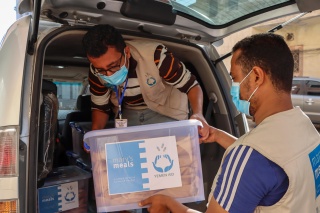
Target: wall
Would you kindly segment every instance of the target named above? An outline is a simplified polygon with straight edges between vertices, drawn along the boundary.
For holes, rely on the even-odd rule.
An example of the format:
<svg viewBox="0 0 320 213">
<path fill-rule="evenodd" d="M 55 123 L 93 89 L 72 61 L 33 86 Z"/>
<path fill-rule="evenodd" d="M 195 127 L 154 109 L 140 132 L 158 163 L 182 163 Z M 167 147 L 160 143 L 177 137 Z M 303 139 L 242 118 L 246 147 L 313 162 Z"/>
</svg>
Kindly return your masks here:
<svg viewBox="0 0 320 213">
<path fill-rule="evenodd" d="M 297 50 L 298 56 L 294 59 L 298 59 L 298 65 L 297 70 L 300 72 L 294 75 L 320 77 L 320 67 L 317 65 L 320 61 L 320 41 L 319 37 L 320 33 L 320 11 L 316 11 L 311 13 L 307 14 L 299 19 L 285 26 L 281 29 L 275 32 L 276 33 L 285 37 L 286 41 L 291 50 Z M 217 48 L 221 55 L 228 53 L 236 42 L 247 36 L 258 33 L 266 32 L 279 24 L 281 24 L 292 18 L 297 15 L 294 15 L 267 22 L 241 31 L 228 37 L 229 38 L 224 39 L 224 44 Z M 228 69 L 230 69 L 230 61 L 231 57 L 227 58 L 224 61 Z"/>
</svg>

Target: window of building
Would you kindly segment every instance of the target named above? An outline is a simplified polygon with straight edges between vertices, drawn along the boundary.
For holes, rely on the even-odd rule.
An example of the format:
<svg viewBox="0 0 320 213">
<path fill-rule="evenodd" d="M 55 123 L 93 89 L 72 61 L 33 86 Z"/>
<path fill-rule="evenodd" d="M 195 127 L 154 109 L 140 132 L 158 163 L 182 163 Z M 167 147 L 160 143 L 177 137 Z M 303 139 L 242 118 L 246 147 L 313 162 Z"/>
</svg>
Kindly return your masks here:
<svg viewBox="0 0 320 213">
<path fill-rule="evenodd" d="M 300 69 L 299 71 L 299 64 L 300 60 L 299 59 L 300 51 L 298 50 L 293 50 L 292 53 L 294 61 L 294 76 L 300 76 L 299 73 Z"/>
</svg>

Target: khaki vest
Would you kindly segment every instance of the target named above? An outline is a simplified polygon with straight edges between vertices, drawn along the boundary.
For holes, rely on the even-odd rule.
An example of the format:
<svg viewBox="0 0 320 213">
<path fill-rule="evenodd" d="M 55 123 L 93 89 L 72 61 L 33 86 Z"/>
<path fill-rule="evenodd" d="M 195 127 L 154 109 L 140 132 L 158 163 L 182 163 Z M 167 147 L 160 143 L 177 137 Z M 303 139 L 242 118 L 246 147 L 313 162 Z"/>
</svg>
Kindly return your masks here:
<svg viewBox="0 0 320 213">
<path fill-rule="evenodd" d="M 159 76 L 159 70 L 154 62 L 154 53 L 157 47 L 161 44 L 159 43 L 140 40 L 138 41 L 125 41 L 130 48 L 130 52 L 132 56 L 137 62 L 137 68 L 136 66 L 137 75 L 141 90 L 142 95 L 146 104 L 150 109 L 159 113 L 178 120 L 183 120 L 188 119 L 188 99 L 187 94 L 181 92 L 177 89 L 172 86 L 165 83 L 163 79 Z"/>
<path fill-rule="evenodd" d="M 293 109 L 270 116 L 264 120 L 254 129 L 241 137 L 231 146 L 226 151 L 223 158 L 224 161 L 226 155 L 237 145 L 245 145 L 250 146 L 269 159 L 277 164 L 284 169 L 289 179 L 289 187 L 285 194 L 275 205 L 266 207 L 262 206 L 258 206 L 255 211 L 261 213 L 311 213 L 320 212 L 320 195 L 316 199 L 314 170 L 311 165 L 309 154 L 319 146 L 320 142 L 320 138 L 319 134 L 307 116 L 298 107 Z M 216 185 L 218 174 L 213 183 L 211 195 Z M 221 166 L 218 173 L 221 174 Z M 320 158 L 320 152 L 318 149 L 319 155 Z"/>
</svg>

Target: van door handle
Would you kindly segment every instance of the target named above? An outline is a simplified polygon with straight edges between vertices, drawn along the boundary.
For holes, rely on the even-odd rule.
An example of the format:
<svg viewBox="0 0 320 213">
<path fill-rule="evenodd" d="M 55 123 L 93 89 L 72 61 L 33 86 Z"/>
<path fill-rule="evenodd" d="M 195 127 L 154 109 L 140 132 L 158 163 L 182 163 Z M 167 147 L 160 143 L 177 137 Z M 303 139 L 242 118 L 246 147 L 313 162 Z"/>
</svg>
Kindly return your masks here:
<svg viewBox="0 0 320 213">
<path fill-rule="evenodd" d="M 311 99 L 310 99 L 306 101 L 305 102 L 311 105 L 311 104 L 315 102 Z"/>
</svg>

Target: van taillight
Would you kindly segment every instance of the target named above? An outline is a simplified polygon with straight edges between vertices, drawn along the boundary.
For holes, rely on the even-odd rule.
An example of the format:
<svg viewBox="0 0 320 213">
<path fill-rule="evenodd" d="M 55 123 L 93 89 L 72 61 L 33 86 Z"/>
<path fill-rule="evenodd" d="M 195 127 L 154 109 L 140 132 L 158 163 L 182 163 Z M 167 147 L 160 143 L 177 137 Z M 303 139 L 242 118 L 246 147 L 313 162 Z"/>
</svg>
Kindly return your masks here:
<svg viewBox="0 0 320 213">
<path fill-rule="evenodd" d="M 18 128 L 13 126 L 9 126 L 11 127 L 0 127 L 0 177 L 7 176 L 17 176 L 18 174 L 18 148 L 17 150 L 18 144 Z"/>
<path fill-rule="evenodd" d="M 18 211 L 17 212 L 18 206 L 18 201 L 16 200 L 11 200 L 7 201 L 0 201 L 0 212 L 3 213 L 17 213 Z"/>
</svg>

